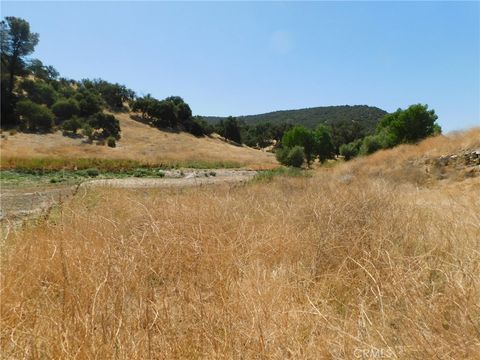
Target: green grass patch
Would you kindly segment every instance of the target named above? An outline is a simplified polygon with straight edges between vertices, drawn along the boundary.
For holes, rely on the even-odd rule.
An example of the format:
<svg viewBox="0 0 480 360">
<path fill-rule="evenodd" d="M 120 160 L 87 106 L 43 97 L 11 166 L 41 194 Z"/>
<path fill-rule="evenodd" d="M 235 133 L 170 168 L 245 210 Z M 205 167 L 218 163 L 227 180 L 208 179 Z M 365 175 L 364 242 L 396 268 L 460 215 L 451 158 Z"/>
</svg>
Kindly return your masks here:
<svg viewBox="0 0 480 360">
<path fill-rule="evenodd" d="M 0 171 L 0 184 L 3 186 L 13 187 L 20 186 L 42 186 L 60 184 L 72 185 L 77 184 L 89 179 L 99 178 L 100 179 L 138 177 L 142 177 L 161 178 L 165 176 L 164 168 L 135 168 L 118 171 L 103 171 L 96 168 L 89 168 L 80 170 L 40 170 L 24 169 L 4 170 Z"/>
<path fill-rule="evenodd" d="M 45 173 L 62 170 L 84 170 L 94 168 L 104 172 L 122 172 L 134 169 L 143 168 L 167 169 L 190 168 L 200 169 L 217 168 L 237 168 L 244 165 L 236 162 L 222 161 L 200 161 L 196 160 L 188 161 L 167 161 L 159 163 L 148 163 L 135 160 L 125 159 L 78 158 L 56 158 L 52 157 L 34 158 L 18 158 L 14 157 L 8 158 L 2 157 L 0 162 L 2 170 L 13 170 L 27 172 L 32 171 L 35 175 L 39 172 Z"/>
</svg>

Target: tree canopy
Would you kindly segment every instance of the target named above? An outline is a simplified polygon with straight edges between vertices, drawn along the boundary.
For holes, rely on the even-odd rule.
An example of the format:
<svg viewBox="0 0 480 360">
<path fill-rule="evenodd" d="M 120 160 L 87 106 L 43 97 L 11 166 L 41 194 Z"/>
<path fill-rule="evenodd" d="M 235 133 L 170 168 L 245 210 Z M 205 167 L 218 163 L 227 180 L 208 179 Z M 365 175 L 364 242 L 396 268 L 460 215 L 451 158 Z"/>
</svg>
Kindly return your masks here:
<svg viewBox="0 0 480 360">
<path fill-rule="evenodd" d="M 385 115 L 378 124 L 377 129 L 377 134 L 385 130 L 393 136 L 395 144 L 402 143 L 409 143 L 418 141 L 434 134 L 440 127 L 435 123 L 438 118 L 434 110 L 428 110 L 428 105 L 418 104 L 409 106 L 406 110 L 399 109 L 393 113 Z"/>
<path fill-rule="evenodd" d="M 2 86 L 1 90 L 2 94 L 2 121 L 9 123 L 15 122 L 14 115 L 15 106 L 17 99 L 14 95 L 15 81 L 15 76 L 22 74 L 25 69 L 26 56 L 32 53 L 39 40 L 39 35 L 30 31 L 30 26 L 28 22 L 20 18 L 14 17 L 7 17 L 0 22 L 0 36 L 1 70 L 2 76 L 1 80 Z"/>
</svg>

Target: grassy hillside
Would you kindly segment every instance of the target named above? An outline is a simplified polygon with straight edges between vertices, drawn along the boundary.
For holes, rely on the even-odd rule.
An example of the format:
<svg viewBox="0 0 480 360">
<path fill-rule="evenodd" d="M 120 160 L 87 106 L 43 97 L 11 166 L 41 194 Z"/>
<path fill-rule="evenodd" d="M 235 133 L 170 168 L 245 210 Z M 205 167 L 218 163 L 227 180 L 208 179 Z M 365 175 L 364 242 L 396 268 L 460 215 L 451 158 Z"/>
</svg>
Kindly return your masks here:
<svg viewBox="0 0 480 360">
<path fill-rule="evenodd" d="M 348 359 L 381 352 L 383 358 L 410 359 L 478 359 L 480 272 L 480 216 L 480 177 L 441 180 L 433 177 L 431 182 L 417 181 L 426 160 L 480 148 L 479 129 L 465 134 L 428 139 L 417 146 L 403 146 L 317 172 L 311 177 L 277 177 L 269 182 L 256 181 L 246 186 L 159 190 L 155 189 L 127 190 L 104 188 L 81 193 L 35 227 L 24 227 L 8 234 L 1 262 L 2 297 L 0 342 L 1 358 L 108 358 L 223 359 L 227 358 L 298 359 Z"/>
<path fill-rule="evenodd" d="M 356 121 L 364 125 L 367 131 L 372 131 L 375 127 L 379 119 L 388 112 L 378 108 L 365 105 L 356 105 L 352 106 L 346 105 L 341 106 L 330 106 L 309 108 L 294 110 L 288 110 L 271 112 L 263 114 L 242 116 L 236 117 L 250 125 L 269 122 L 275 124 L 287 123 L 304 125 L 309 128 L 313 128 L 320 123 L 324 123 L 332 125 L 341 122 L 345 122 Z M 219 117 L 207 116 L 203 118 L 211 123 L 216 123 L 225 118 Z"/>
<path fill-rule="evenodd" d="M 44 134 L 18 133 L 12 135 L 5 131 L 2 134 L 1 147 L 2 159 L 2 168 L 13 167 L 19 162 L 25 162 L 25 159 L 39 159 L 43 158 L 60 159 L 57 163 L 61 164 L 63 159 L 67 162 L 74 163 L 76 159 L 94 158 L 120 160 L 134 160 L 146 164 L 177 164 L 186 166 L 197 163 L 206 167 L 211 166 L 216 167 L 226 165 L 248 166 L 258 168 L 268 168 L 276 165 L 276 160 L 272 154 L 252 149 L 247 147 L 235 146 L 213 137 L 196 137 L 185 132 L 178 133 L 162 131 L 131 119 L 127 113 L 114 114 L 120 122 L 121 130 L 121 138 L 117 143 L 117 148 L 93 145 L 85 143 L 85 138 L 75 138 L 64 136 L 59 132 Z"/>
</svg>

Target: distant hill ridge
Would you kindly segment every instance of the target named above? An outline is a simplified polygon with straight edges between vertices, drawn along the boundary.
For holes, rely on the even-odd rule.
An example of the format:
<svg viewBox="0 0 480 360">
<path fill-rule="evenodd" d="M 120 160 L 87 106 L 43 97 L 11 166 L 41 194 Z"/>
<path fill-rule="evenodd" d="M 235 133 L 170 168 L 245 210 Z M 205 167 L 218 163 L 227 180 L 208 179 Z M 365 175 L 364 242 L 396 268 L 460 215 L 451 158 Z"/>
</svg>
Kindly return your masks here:
<svg viewBox="0 0 480 360">
<path fill-rule="evenodd" d="M 237 119 L 243 121 L 247 124 L 252 125 L 269 122 L 273 124 L 285 123 L 298 124 L 310 128 L 314 128 L 320 123 L 332 125 L 342 122 L 349 122 L 353 121 L 361 123 L 367 130 L 373 130 L 378 122 L 387 112 L 379 108 L 365 105 L 340 105 L 338 106 L 327 106 L 307 108 L 291 110 L 284 110 L 255 115 L 238 116 Z M 204 119 L 213 124 L 217 123 L 227 118 L 225 117 L 205 116 Z"/>
</svg>

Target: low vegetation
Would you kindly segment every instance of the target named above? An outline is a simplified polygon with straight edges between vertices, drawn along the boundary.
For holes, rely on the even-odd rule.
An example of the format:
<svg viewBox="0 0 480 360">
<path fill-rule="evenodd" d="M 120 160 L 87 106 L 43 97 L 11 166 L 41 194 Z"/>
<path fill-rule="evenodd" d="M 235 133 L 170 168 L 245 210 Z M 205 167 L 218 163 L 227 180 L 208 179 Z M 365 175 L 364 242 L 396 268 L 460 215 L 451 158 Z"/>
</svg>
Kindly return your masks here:
<svg viewBox="0 0 480 360">
<path fill-rule="evenodd" d="M 105 169 L 100 170 L 94 167 L 77 170 L 62 169 L 64 170 L 26 169 L 5 170 L 1 171 L 0 184 L 5 187 L 20 186 L 28 186 L 41 187 L 50 184 L 66 184 L 64 185 L 78 184 L 88 179 L 96 178 L 99 179 L 124 178 L 129 177 L 140 177 L 161 178 L 165 176 L 166 167 L 159 168 L 153 167 L 147 168 L 143 167 L 121 168 L 113 168 L 109 170 Z"/>
</svg>

